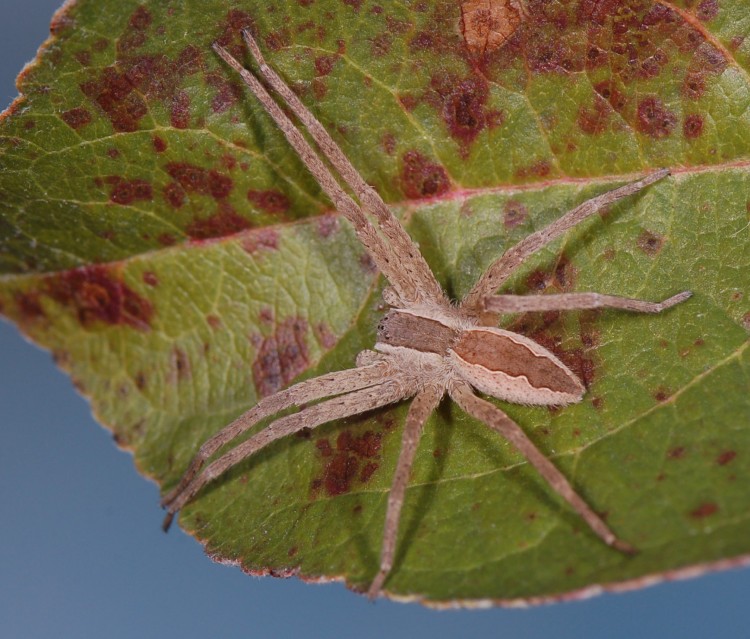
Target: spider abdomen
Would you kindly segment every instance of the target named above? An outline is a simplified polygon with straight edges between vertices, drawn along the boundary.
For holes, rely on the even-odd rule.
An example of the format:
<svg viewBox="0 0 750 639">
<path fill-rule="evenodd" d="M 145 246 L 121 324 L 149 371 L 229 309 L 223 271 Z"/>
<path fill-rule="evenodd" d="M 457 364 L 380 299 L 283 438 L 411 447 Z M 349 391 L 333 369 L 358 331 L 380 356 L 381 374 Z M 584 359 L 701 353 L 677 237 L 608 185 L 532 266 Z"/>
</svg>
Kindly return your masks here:
<svg viewBox="0 0 750 639">
<path fill-rule="evenodd" d="M 531 405 L 564 405 L 580 401 L 585 391 L 585 387 L 572 371 L 548 350 L 525 336 L 505 330 L 489 327 L 479 327 L 464 330 L 448 354 L 456 371 L 468 382 L 482 392 L 510 402 Z"/>
</svg>

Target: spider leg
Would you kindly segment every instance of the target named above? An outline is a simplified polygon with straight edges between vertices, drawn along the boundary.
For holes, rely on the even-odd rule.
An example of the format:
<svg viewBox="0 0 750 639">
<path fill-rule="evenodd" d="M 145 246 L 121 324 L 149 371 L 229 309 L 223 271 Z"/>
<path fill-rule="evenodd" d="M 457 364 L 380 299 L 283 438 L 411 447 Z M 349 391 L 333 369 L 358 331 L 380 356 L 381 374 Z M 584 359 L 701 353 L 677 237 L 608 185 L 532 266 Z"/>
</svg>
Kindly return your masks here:
<svg viewBox="0 0 750 639">
<path fill-rule="evenodd" d="M 401 274 L 401 258 L 383 238 L 362 210 L 343 189 L 313 148 L 269 94 L 257 78 L 246 69 L 221 46 L 214 42 L 213 48 L 226 63 L 239 73 L 245 83 L 280 129 L 305 165 L 334 205 L 353 225 L 357 238 L 372 258 L 375 264 L 403 299 L 407 300 L 416 296 L 414 284 L 405 280 Z"/>
<path fill-rule="evenodd" d="M 376 191 L 365 181 L 327 131 L 283 80 L 266 62 L 259 47 L 248 30 L 243 30 L 242 34 L 251 53 L 258 65 L 258 72 L 279 95 L 304 125 L 324 154 L 349 187 L 353 190 L 365 210 L 377 217 L 378 225 L 390 244 L 391 249 L 399 259 L 401 269 L 397 276 L 400 281 L 400 289 L 410 291 L 409 297 L 403 301 L 411 303 L 437 302 L 447 306 L 445 295 L 419 250 L 417 246 Z"/>
<path fill-rule="evenodd" d="M 488 297 L 484 301 L 484 308 L 488 311 L 502 313 L 514 313 L 559 310 L 575 310 L 605 308 L 611 308 L 644 313 L 658 313 L 688 299 L 693 294 L 689 291 L 684 291 L 661 302 L 655 303 L 631 298 L 595 293 L 575 293 L 544 295 L 497 295 Z"/>
<path fill-rule="evenodd" d="M 373 600 L 379 596 L 382 586 L 393 565 L 400 517 L 411 468 L 423 427 L 427 419 L 437 406 L 444 392 L 442 388 L 429 387 L 416 395 L 410 407 L 405 423 L 402 439 L 401 450 L 388 499 L 379 570 L 368 591 L 368 597 Z"/>
<path fill-rule="evenodd" d="M 205 485 L 221 475 L 232 467 L 276 440 L 306 428 L 311 429 L 328 422 L 372 410 L 399 401 L 412 394 L 406 381 L 399 378 L 392 378 L 378 385 L 351 392 L 303 409 L 297 413 L 279 418 L 262 430 L 226 453 L 207 466 L 200 475 L 193 478 L 169 503 L 163 525 L 164 530 L 168 529 L 176 513 L 198 493 Z"/>
<path fill-rule="evenodd" d="M 643 178 L 597 196 L 584 202 L 544 228 L 531 234 L 509 249 L 487 269 L 461 303 L 461 308 L 476 309 L 481 308 L 482 300 L 490 296 L 507 280 L 511 273 L 531 255 L 603 207 L 635 193 L 670 174 L 669 170 L 663 169 L 649 174 Z"/>
<path fill-rule="evenodd" d="M 327 374 L 312 379 L 303 381 L 262 399 L 252 408 L 226 426 L 203 444 L 175 488 L 162 498 L 161 507 L 168 507 L 185 488 L 210 457 L 222 447 L 252 427 L 263 419 L 293 406 L 297 406 L 326 397 L 347 393 L 381 383 L 391 372 L 392 367 L 386 360 L 382 359 L 361 367 Z"/>
<path fill-rule="evenodd" d="M 519 426 L 493 404 L 476 396 L 467 382 L 457 382 L 449 391 L 450 395 L 462 409 L 473 417 L 485 423 L 515 446 L 521 453 L 537 470 L 555 492 L 562 496 L 582 518 L 595 534 L 607 544 L 622 552 L 630 554 L 636 552 L 634 548 L 617 537 L 604 522 L 578 494 L 562 474 L 533 443 Z"/>
</svg>

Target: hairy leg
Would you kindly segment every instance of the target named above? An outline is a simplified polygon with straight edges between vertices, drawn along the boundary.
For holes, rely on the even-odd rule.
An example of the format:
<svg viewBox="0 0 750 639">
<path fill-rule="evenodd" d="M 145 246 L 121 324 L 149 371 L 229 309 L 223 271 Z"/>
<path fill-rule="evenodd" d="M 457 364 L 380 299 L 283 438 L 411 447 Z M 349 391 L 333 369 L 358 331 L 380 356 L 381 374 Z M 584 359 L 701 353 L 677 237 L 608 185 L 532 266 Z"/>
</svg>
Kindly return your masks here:
<svg viewBox="0 0 750 639">
<path fill-rule="evenodd" d="M 258 72 L 279 95 L 304 125 L 327 158 L 360 200 L 365 210 L 376 216 L 379 226 L 401 263 L 401 270 L 399 274 L 401 289 L 411 291 L 410 296 L 403 301 L 410 303 L 441 302 L 448 305 L 444 293 L 416 245 L 375 190 L 367 184 L 323 126 L 291 90 L 283 80 L 266 62 L 259 47 L 248 30 L 242 32 L 249 50 L 258 64 Z"/>
<path fill-rule="evenodd" d="M 449 390 L 450 395 L 463 410 L 475 418 L 485 423 L 515 446 L 521 453 L 537 470 L 552 488 L 570 504 L 597 536 L 607 544 L 625 553 L 632 553 L 636 550 L 625 542 L 617 538 L 605 523 L 575 491 L 568 481 L 552 463 L 538 449 L 519 426 L 499 409 L 489 402 L 475 395 L 468 383 L 460 382 Z"/>
<path fill-rule="evenodd" d="M 343 214 L 352 224 L 358 239 L 370 255 L 378 268 L 402 297 L 406 299 L 413 295 L 413 285 L 404 281 L 400 273 L 400 257 L 380 234 L 361 209 L 342 188 L 313 148 L 269 94 L 257 78 L 245 68 L 222 47 L 215 43 L 213 48 L 227 64 L 239 73 L 245 83 L 277 125 L 295 151 L 339 212 Z"/>
<path fill-rule="evenodd" d="M 693 294 L 689 291 L 684 291 L 661 302 L 656 303 L 635 299 L 596 293 L 580 293 L 537 295 L 499 295 L 487 297 L 484 302 L 484 308 L 488 311 L 502 313 L 513 313 L 558 310 L 575 310 L 605 308 L 610 308 L 643 313 L 658 313 L 688 299 Z"/>
<path fill-rule="evenodd" d="M 415 396 L 408 413 L 403 432 L 401 450 L 389 495 L 380 560 L 380 568 L 368 591 L 369 598 L 373 599 L 379 596 L 382 586 L 392 567 L 396 545 L 400 517 L 411 468 L 424 424 L 439 403 L 444 391 L 434 387 L 429 387 Z"/>
<path fill-rule="evenodd" d="M 164 531 L 168 529 L 176 512 L 192 499 L 205 485 L 221 475 L 232 467 L 260 450 L 272 442 L 306 428 L 310 429 L 331 421 L 366 412 L 398 401 L 413 394 L 406 381 L 401 379 L 392 379 L 381 384 L 336 397 L 304 409 L 295 414 L 286 416 L 278 419 L 207 466 L 202 473 L 190 481 L 179 494 L 175 495 L 167 508 L 167 514 L 163 523 Z"/>
<path fill-rule="evenodd" d="M 304 381 L 262 399 L 252 408 L 226 426 L 203 444 L 175 488 L 162 498 L 161 504 L 163 508 L 169 506 L 191 481 L 208 459 L 222 447 L 252 427 L 260 421 L 292 406 L 297 406 L 326 397 L 347 393 L 381 383 L 392 371 L 392 366 L 384 359 L 362 367 L 335 372 Z"/>
<path fill-rule="evenodd" d="M 493 295 L 502 284 L 507 280 L 511 273 L 529 257 L 565 232 L 605 206 L 637 192 L 670 174 L 668 170 L 663 168 L 648 175 L 643 178 L 597 196 L 584 202 L 544 228 L 528 236 L 507 251 L 488 268 L 461 303 L 461 307 L 468 310 L 481 309 L 483 300 Z"/>
</svg>

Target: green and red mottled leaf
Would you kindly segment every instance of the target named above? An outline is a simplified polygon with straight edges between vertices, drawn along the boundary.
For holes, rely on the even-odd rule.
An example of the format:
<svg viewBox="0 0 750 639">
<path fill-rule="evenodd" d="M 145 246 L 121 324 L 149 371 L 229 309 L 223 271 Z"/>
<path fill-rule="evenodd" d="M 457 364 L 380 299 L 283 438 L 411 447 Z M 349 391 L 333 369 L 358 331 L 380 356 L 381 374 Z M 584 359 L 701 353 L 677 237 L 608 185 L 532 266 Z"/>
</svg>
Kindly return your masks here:
<svg viewBox="0 0 750 639">
<path fill-rule="evenodd" d="M 363 0 L 133 2 L 105 3 L 71 2 L 53 18 L 52 36 L 18 81 L 21 94 L 0 123 L 0 308 L 28 337 L 52 351 L 122 446 L 133 450 L 138 469 L 167 487 L 174 485 L 202 441 L 256 401 L 299 378 L 351 366 L 359 349 L 372 347 L 382 285 L 371 262 L 262 110 L 208 48 L 215 39 L 245 60 L 239 29 L 252 28 L 268 57 L 405 223 L 451 296 L 464 295 L 485 267 L 511 245 L 583 200 L 655 167 L 671 166 L 674 175 L 581 226 L 531 259 L 506 290 L 533 294 L 590 290 L 657 300 L 689 288 L 695 297 L 664 315 L 646 317 L 614 312 L 550 313 L 505 318 L 505 326 L 532 336 L 567 362 L 589 387 L 583 403 L 561 410 L 504 406 L 621 536 L 641 550 L 632 558 L 605 547 L 509 446 L 446 402 L 427 424 L 407 495 L 395 568 L 385 587 L 391 595 L 445 604 L 480 600 L 532 602 L 570 597 L 593 589 L 629 587 L 711 566 L 739 565 L 750 558 L 750 161 L 750 23 L 739 0 L 490 2 L 486 13 L 454 1 L 374 2 Z M 237 562 L 248 572 L 344 579 L 355 588 L 365 587 L 376 572 L 385 510 L 405 404 L 276 443 L 215 483 L 182 513 L 182 522 L 218 560 Z"/>
</svg>

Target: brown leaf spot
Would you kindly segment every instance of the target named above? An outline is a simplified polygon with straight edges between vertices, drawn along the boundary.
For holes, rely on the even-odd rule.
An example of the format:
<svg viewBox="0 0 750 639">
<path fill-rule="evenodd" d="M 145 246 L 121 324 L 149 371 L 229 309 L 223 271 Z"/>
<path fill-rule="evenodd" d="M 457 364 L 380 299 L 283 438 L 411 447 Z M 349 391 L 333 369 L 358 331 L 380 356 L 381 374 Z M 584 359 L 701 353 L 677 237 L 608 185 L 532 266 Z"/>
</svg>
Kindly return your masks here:
<svg viewBox="0 0 750 639">
<path fill-rule="evenodd" d="M 704 502 L 697 507 L 689 513 L 690 517 L 696 519 L 702 519 L 713 515 L 719 510 L 718 505 L 712 502 Z"/>
<path fill-rule="evenodd" d="M 505 228 L 509 230 L 524 224 L 528 217 L 528 210 L 526 206 L 517 200 L 509 200 L 504 206 L 504 212 L 503 223 Z"/>
<path fill-rule="evenodd" d="M 657 388 L 657 389 L 653 396 L 658 402 L 665 402 L 669 400 L 673 393 L 665 387 L 661 386 Z"/>
<path fill-rule="evenodd" d="M 318 439 L 315 444 L 317 449 L 323 458 L 331 457 L 333 454 L 333 450 L 330 443 L 327 439 Z"/>
<path fill-rule="evenodd" d="M 262 397 L 268 396 L 279 390 L 307 368 L 309 364 L 308 348 L 306 343 L 307 323 L 304 319 L 297 317 L 290 317 L 278 325 L 275 332 L 261 341 L 255 360 L 252 365 L 254 384 L 258 393 Z"/>
<path fill-rule="evenodd" d="M 376 36 L 371 40 L 370 49 L 373 57 L 381 57 L 387 55 L 390 49 L 392 43 L 393 37 L 390 33 L 385 32 Z"/>
<path fill-rule="evenodd" d="M 638 130 L 643 133 L 657 139 L 663 138 L 669 136 L 674 128 L 676 123 L 676 117 L 674 113 L 667 109 L 658 97 L 653 96 L 642 99 L 638 104 L 636 125 Z"/>
<path fill-rule="evenodd" d="M 314 331 L 317 338 L 320 343 L 324 348 L 329 349 L 333 348 L 337 342 L 337 338 L 326 323 L 321 322 L 315 327 Z"/>
<path fill-rule="evenodd" d="M 687 449 L 683 446 L 678 446 L 671 449 L 667 452 L 667 458 L 671 460 L 678 460 L 684 458 Z"/>
<path fill-rule="evenodd" d="M 430 103 L 442 105 L 441 112 L 442 117 L 446 124 L 452 137 L 462 145 L 462 153 L 467 153 L 467 148 L 488 124 L 485 112 L 485 107 L 489 94 L 487 82 L 483 78 L 473 76 L 462 80 L 453 75 L 440 72 L 431 77 L 430 88 L 424 99 Z"/>
<path fill-rule="evenodd" d="M 716 461 L 718 465 L 723 466 L 727 465 L 734 460 L 737 456 L 737 452 L 733 450 L 727 450 L 718 455 Z"/>
<path fill-rule="evenodd" d="M 287 212 L 290 207 L 290 201 L 286 195 L 276 190 L 249 190 L 247 194 L 247 199 L 257 207 L 266 212 L 272 214 L 282 214 Z"/>
<path fill-rule="evenodd" d="M 214 170 L 209 170 L 187 163 L 168 163 L 165 168 L 168 174 L 187 192 L 209 195 L 216 199 L 226 198 L 232 190 L 233 182 L 230 177 Z"/>
<path fill-rule="evenodd" d="M 704 76 L 702 72 L 696 72 L 694 71 L 687 74 L 683 83 L 681 90 L 682 96 L 688 99 L 697 100 L 702 97 L 706 89 Z"/>
<path fill-rule="evenodd" d="M 592 406 L 596 409 L 600 411 L 604 404 L 604 399 L 601 397 L 593 397 L 591 401 L 592 401 Z"/>
<path fill-rule="evenodd" d="M 417 151 L 412 150 L 405 153 L 402 158 L 402 169 L 401 173 L 402 189 L 407 197 L 414 199 L 439 196 L 447 192 L 450 188 L 450 183 L 447 173 L 441 165 L 434 163 Z"/>
<path fill-rule="evenodd" d="M 147 181 L 138 179 L 132 180 L 127 180 L 119 176 L 108 176 L 102 180 L 111 186 L 109 197 L 111 202 L 122 205 L 129 205 L 136 201 L 150 201 L 153 197 L 151 184 Z"/>
<path fill-rule="evenodd" d="M 693 139 L 700 137 L 703 131 L 704 121 L 701 115 L 695 114 L 690 114 L 685 120 L 683 124 L 683 133 L 686 138 Z"/>
<path fill-rule="evenodd" d="M 239 215 L 232 208 L 227 208 L 214 214 L 207 218 L 199 218 L 192 221 L 186 228 L 186 232 L 193 240 L 203 240 L 212 238 L 223 237 L 243 231 L 250 227 L 250 222 L 245 218 Z"/>
<path fill-rule="evenodd" d="M 363 0 L 343 0 L 343 4 L 351 7 L 355 10 L 354 11 L 358 13 L 361 7 L 362 3 Z"/>
<path fill-rule="evenodd" d="M 76 130 L 90 123 L 92 119 L 89 111 L 86 108 L 78 107 L 73 109 L 66 111 L 61 114 L 61 117 L 67 125 Z"/>
<path fill-rule="evenodd" d="M 14 298 L 18 311 L 21 316 L 23 322 L 34 321 L 43 317 L 45 314 L 39 299 L 39 293 L 31 291 L 23 292 L 15 292 Z"/>
<path fill-rule="evenodd" d="M 323 55 L 315 58 L 314 63 L 317 76 L 325 76 L 331 73 L 332 69 L 340 56 L 335 55 Z"/>
<path fill-rule="evenodd" d="M 242 248 L 250 254 L 254 254 L 261 250 L 276 250 L 278 247 L 279 237 L 277 231 L 271 228 L 263 228 L 254 232 L 242 240 Z"/>
<path fill-rule="evenodd" d="M 166 233 L 161 233 L 157 238 L 157 240 L 161 246 L 171 246 L 176 243 L 176 239 L 173 234 Z"/>
<path fill-rule="evenodd" d="M 217 73 L 211 73 L 206 78 L 207 84 L 216 89 L 216 93 L 211 102 L 211 108 L 214 113 L 223 113 L 235 104 L 239 102 L 242 96 L 242 89 L 234 82 L 230 82 L 224 75 Z"/>
<path fill-rule="evenodd" d="M 167 150 L 167 142 L 161 137 L 155 134 L 152 138 L 152 142 L 154 149 L 157 153 L 161 153 Z"/>
<path fill-rule="evenodd" d="M 144 30 L 150 26 L 152 19 L 151 15 L 148 10 L 144 5 L 140 5 L 133 13 L 130 18 L 129 23 L 131 27 L 137 30 Z"/>
<path fill-rule="evenodd" d="M 503 46 L 507 41 L 518 29 L 523 19 L 523 8 L 521 0 L 464 0 L 461 4 L 461 29 L 466 46 L 474 56 L 481 56 L 491 52 Z"/>
<path fill-rule="evenodd" d="M 174 347 L 170 354 L 170 367 L 168 376 L 169 380 L 173 383 L 186 380 L 191 376 L 191 367 L 189 359 L 186 352 L 178 347 Z"/>
<path fill-rule="evenodd" d="M 97 79 L 88 81 L 80 85 L 82 92 L 98 105 L 111 122 L 114 129 L 119 132 L 132 132 L 138 129 L 139 120 L 147 114 L 147 107 L 140 95 L 134 92 L 134 86 L 125 74 L 118 71 L 116 67 L 112 66 L 103 69 Z"/>
<path fill-rule="evenodd" d="M 141 330 L 148 330 L 153 313 L 153 308 L 150 302 L 131 289 L 110 269 L 102 265 L 93 265 L 61 273 L 47 280 L 46 292 L 59 303 L 74 309 L 81 324 L 87 328 L 101 322 L 112 325 L 125 325 Z"/>
<path fill-rule="evenodd" d="M 547 160 L 538 160 L 532 164 L 518 169 L 515 172 L 516 177 L 523 179 L 531 177 L 540 178 L 547 177 L 551 171 L 551 163 Z"/>
<path fill-rule="evenodd" d="M 317 218 L 317 230 L 320 237 L 324 239 L 328 238 L 338 230 L 339 226 L 339 219 L 337 214 L 323 214 Z"/>
<path fill-rule="evenodd" d="M 606 100 L 614 110 L 618 112 L 622 110 L 627 103 L 627 96 L 616 88 L 613 81 L 603 81 L 594 85 L 594 89 L 596 93 Z"/>
<path fill-rule="evenodd" d="M 719 13 L 719 5 L 718 0 L 702 0 L 698 6 L 696 13 L 697 18 L 703 22 L 707 22 L 713 19 Z"/>
<path fill-rule="evenodd" d="M 175 208 L 179 208 L 184 204 L 185 198 L 185 192 L 179 184 L 174 182 L 167 184 L 164 188 L 164 197 L 171 206 Z"/>
<path fill-rule="evenodd" d="M 181 90 L 176 92 L 172 98 L 170 106 L 170 122 L 173 127 L 177 129 L 188 129 L 190 122 L 190 97 L 187 92 Z"/>
<path fill-rule="evenodd" d="M 611 108 L 609 104 L 603 97 L 596 95 L 592 107 L 587 107 L 581 106 L 578 112 L 577 123 L 581 130 L 588 135 L 595 135 L 600 134 L 607 130 L 611 112 Z"/>
<path fill-rule="evenodd" d="M 661 250 L 664 244 L 664 238 L 644 229 L 637 239 L 636 243 L 638 247 L 642 252 L 651 257 L 656 256 Z"/>
<path fill-rule="evenodd" d="M 748 312 L 743 315 L 741 322 L 743 326 L 746 330 L 750 331 L 750 312 Z"/>
<path fill-rule="evenodd" d="M 292 41 L 291 39 L 291 35 L 288 29 L 284 28 L 268 33 L 265 37 L 266 46 L 272 51 L 279 51 L 290 46 Z"/>
<path fill-rule="evenodd" d="M 142 275 L 143 282 L 152 287 L 155 287 L 159 285 L 159 281 L 158 277 L 154 272 L 150 271 L 144 271 Z"/>
</svg>

